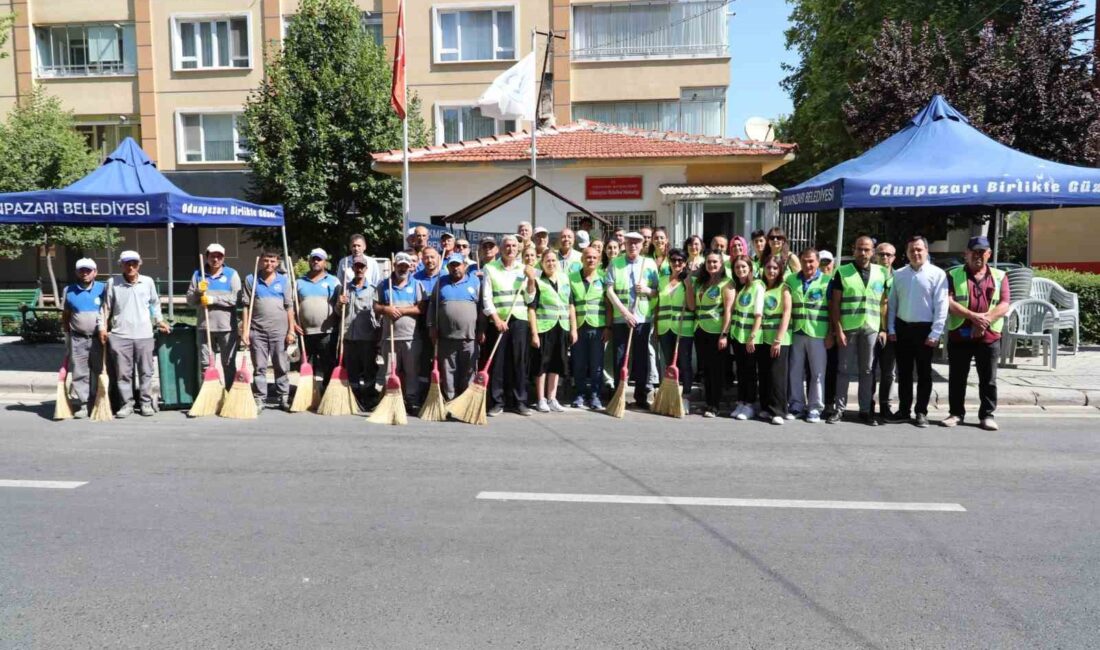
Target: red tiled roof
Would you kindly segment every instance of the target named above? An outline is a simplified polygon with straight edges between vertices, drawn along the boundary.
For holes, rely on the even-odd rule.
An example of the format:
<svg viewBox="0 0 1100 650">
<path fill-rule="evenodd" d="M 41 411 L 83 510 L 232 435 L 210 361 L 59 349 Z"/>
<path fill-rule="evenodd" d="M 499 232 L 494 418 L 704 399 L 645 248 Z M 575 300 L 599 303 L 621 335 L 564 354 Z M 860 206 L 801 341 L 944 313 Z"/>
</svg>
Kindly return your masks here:
<svg viewBox="0 0 1100 650">
<path fill-rule="evenodd" d="M 570 124 L 540 129 L 537 135 L 538 159 L 609 159 L 750 156 L 782 156 L 794 151 L 797 145 L 774 142 L 767 142 L 630 129 L 582 120 Z M 530 133 L 514 132 L 465 142 L 410 149 L 409 163 L 521 161 L 530 159 Z M 371 154 L 375 163 L 402 163 L 401 149 Z"/>
</svg>

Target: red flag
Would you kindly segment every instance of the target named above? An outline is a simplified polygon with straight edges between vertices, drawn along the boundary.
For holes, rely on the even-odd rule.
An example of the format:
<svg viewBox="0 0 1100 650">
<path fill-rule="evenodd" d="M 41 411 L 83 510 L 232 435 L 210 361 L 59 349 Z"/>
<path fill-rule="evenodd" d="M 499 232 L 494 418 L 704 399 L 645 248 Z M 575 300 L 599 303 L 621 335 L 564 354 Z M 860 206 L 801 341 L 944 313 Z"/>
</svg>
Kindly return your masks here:
<svg viewBox="0 0 1100 650">
<path fill-rule="evenodd" d="M 404 0 L 400 0 L 398 8 L 397 29 L 394 51 L 394 57 L 391 94 L 391 104 L 398 116 L 404 120 L 406 113 L 405 63 Z"/>
</svg>

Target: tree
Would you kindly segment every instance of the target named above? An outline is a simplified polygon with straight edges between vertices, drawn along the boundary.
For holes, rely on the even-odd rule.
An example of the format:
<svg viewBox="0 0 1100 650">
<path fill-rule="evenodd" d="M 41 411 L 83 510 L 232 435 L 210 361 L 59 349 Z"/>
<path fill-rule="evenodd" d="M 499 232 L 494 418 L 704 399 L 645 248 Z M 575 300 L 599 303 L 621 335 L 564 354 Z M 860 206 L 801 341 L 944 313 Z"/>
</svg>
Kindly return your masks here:
<svg viewBox="0 0 1100 650">
<path fill-rule="evenodd" d="M 20 100 L 0 126 L 0 192 L 15 192 L 61 188 L 79 179 L 95 168 L 99 161 L 98 155 L 90 150 L 84 137 L 74 129 L 73 113 L 63 110 L 57 98 L 48 96 L 43 90 L 37 89 L 30 95 Z M 0 226 L 0 256 L 16 258 L 28 247 L 44 247 L 54 298 L 59 296 L 53 261 L 55 246 L 75 248 L 80 254 L 90 249 L 103 248 L 115 243 L 118 231 L 98 228 L 54 226 L 32 224 Z"/>
<path fill-rule="evenodd" d="M 8 14 L 6 15 L 0 15 L 0 48 L 3 48 L 9 39 L 14 24 L 15 14 Z M 9 56 L 8 52 L 0 50 L 0 59 L 6 58 Z"/>
<path fill-rule="evenodd" d="M 360 26 L 360 12 L 352 0 L 302 0 L 294 20 L 290 24 L 281 50 L 268 53 L 265 79 L 247 102 L 241 126 L 242 135 L 249 144 L 257 200 L 284 205 L 289 239 L 299 253 L 320 244 L 337 251 L 350 233 L 364 232 L 372 245 L 397 246 L 401 240 L 400 183 L 370 169 L 370 153 L 401 148 L 401 122 L 390 106 L 391 64 L 384 51 Z M 413 96 L 408 108 L 410 146 L 426 145 L 429 136 L 419 111 L 419 100 Z M 274 237 L 270 232 L 256 231 L 252 236 L 265 242 Z"/>
<path fill-rule="evenodd" d="M 1015 262 L 1026 265 L 1029 263 L 1028 254 L 1030 212 L 1021 212 L 1008 215 L 1006 222 L 1006 232 L 1002 240 L 999 254 L 1001 261 Z"/>
</svg>

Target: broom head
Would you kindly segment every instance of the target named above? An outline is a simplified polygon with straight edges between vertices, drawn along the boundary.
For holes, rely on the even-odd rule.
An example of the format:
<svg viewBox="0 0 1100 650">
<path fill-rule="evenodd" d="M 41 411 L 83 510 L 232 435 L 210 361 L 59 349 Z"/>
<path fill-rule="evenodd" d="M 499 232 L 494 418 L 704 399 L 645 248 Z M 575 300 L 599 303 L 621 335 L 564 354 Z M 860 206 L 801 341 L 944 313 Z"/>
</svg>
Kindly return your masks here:
<svg viewBox="0 0 1100 650">
<path fill-rule="evenodd" d="M 109 421 L 113 419 L 113 414 L 108 393 L 109 377 L 105 371 L 99 375 L 97 388 L 93 407 L 90 418 L 94 421 Z"/>
<path fill-rule="evenodd" d="M 61 420 L 70 419 L 74 417 L 71 405 L 69 401 L 65 379 L 66 371 L 63 367 L 59 374 L 57 386 L 55 408 L 53 416 L 53 420 Z"/>
<path fill-rule="evenodd" d="M 607 405 L 605 411 L 609 415 L 616 418 L 623 418 L 625 411 L 625 395 L 627 384 L 627 380 L 622 376 L 618 385 Z"/>
<path fill-rule="evenodd" d="M 238 371 L 234 384 L 226 394 L 221 408 L 218 413 L 219 416 L 232 419 L 254 419 L 258 417 L 257 409 L 251 389 L 250 383 L 246 377 L 242 380 L 240 371 Z"/>
<path fill-rule="evenodd" d="M 317 413 L 321 415 L 328 415 L 332 416 L 347 415 L 358 413 L 357 401 L 351 388 L 347 371 L 342 365 L 337 365 L 332 371 L 329 383 L 317 406 Z"/>
<path fill-rule="evenodd" d="M 387 388 L 382 399 L 368 418 L 368 422 L 377 424 L 396 425 L 407 425 L 407 415 L 399 380 L 397 390 L 390 388 L 391 379 L 396 378 L 395 374 L 387 378 Z"/>
<path fill-rule="evenodd" d="M 303 412 L 311 409 L 315 400 L 314 391 L 314 379 L 312 366 L 307 362 L 303 360 L 300 367 L 298 380 L 294 398 L 290 406 L 289 411 L 293 413 Z"/>
<path fill-rule="evenodd" d="M 420 419 L 425 421 L 440 422 L 445 421 L 447 416 L 447 406 L 442 394 L 438 378 L 438 371 L 433 370 L 432 379 L 427 397 L 424 402 L 418 415 Z"/>
<path fill-rule="evenodd" d="M 481 425 L 487 424 L 486 406 L 488 375 L 483 372 L 479 372 L 463 393 L 450 402 L 447 406 L 450 415 L 456 419 L 470 424 Z"/>
<path fill-rule="evenodd" d="M 652 413 L 678 418 L 684 417 L 683 402 L 681 398 L 681 391 L 678 368 L 671 366 L 665 370 L 665 374 L 656 392 L 651 408 Z"/>
<path fill-rule="evenodd" d="M 225 393 L 220 376 L 216 368 L 210 366 L 204 372 L 202 385 L 196 399 L 187 413 L 188 417 L 202 417 L 216 415 L 222 404 Z"/>
</svg>

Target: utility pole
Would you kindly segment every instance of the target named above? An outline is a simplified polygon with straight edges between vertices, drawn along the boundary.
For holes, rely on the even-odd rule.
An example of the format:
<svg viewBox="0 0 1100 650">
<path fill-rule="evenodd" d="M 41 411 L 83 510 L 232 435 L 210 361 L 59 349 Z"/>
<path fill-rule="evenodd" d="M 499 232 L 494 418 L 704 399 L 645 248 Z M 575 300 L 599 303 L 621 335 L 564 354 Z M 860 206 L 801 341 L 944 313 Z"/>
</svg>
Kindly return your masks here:
<svg viewBox="0 0 1100 650">
<path fill-rule="evenodd" d="M 552 98 L 553 88 L 552 69 L 548 80 L 547 73 L 547 67 L 552 64 L 552 58 L 554 39 L 564 40 L 566 36 L 557 34 L 552 29 L 545 32 L 532 29 L 532 53 L 537 48 L 537 35 L 547 36 L 547 44 L 544 55 L 532 126 L 531 141 L 531 151 L 530 174 L 532 178 L 536 178 L 537 170 L 537 143 L 536 134 L 540 124 L 541 109 L 544 93 L 548 93 Z M 537 224 L 537 212 L 536 207 L 537 193 L 533 187 L 531 193 L 531 223 L 533 229 Z M 552 110 L 553 103 L 551 99 L 550 104 Z"/>
</svg>

